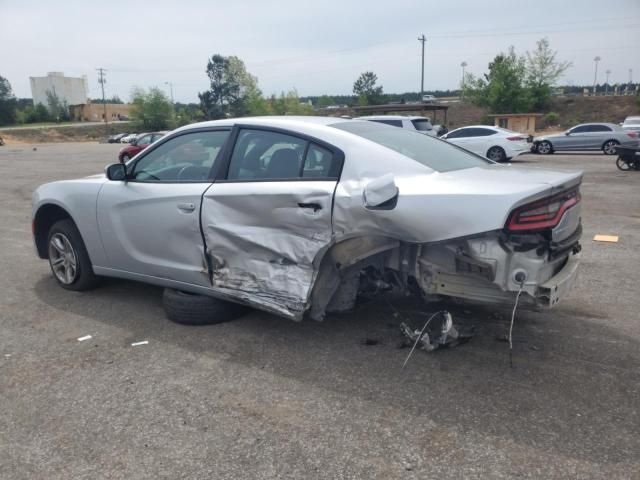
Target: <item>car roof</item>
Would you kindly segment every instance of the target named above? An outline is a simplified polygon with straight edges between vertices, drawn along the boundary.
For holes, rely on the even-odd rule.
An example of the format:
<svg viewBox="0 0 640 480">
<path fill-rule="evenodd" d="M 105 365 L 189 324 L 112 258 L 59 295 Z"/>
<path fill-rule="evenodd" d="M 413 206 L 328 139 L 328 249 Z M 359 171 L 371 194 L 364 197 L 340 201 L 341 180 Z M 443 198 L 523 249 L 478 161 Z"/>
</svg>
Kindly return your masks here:
<svg viewBox="0 0 640 480">
<path fill-rule="evenodd" d="M 603 125 L 615 128 L 620 126 L 612 123 L 604 122 L 590 122 L 588 123 L 584 123 L 573 126 L 575 127 L 570 127 L 573 128 L 581 126 L 599 125 Z"/>
<path fill-rule="evenodd" d="M 356 119 L 365 120 L 429 120 L 428 117 L 419 116 L 397 115 L 373 115 L 371 116 L 364 116 L 356 117 Z"/>
<path fill-rule="evenodd" d="M 453 131 L 462 129 L 471 128 L 482 128 L 489 129 L 497 131 L 508 131 L 508 130 L 493 126 L 485 125 L 467 125 L 465 126 L 459 127 L 449 132 L 450 133 Z"/>
</svg>

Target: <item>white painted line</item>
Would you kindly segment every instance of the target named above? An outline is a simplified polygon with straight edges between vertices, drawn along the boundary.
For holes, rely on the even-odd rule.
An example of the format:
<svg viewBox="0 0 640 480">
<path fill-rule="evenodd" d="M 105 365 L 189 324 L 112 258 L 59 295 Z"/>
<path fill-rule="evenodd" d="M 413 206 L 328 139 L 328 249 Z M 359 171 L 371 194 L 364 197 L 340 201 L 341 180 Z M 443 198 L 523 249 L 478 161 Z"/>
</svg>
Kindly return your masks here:
<svg viewBox="0 0 640 480">
<path fill-rule="evenodd" d="M 92 337 L 91 335 L 87 335 L 85 336 L 79 337 L 77 340 L 80 342 L 91 339 Z"/>
<path fill-rule="evenodd" d="M 135 342 L 130 345 L 133 347 L 143 345 L 147 345 L 149 342 L 145 340 L 146 341 Z"/>
</svg>

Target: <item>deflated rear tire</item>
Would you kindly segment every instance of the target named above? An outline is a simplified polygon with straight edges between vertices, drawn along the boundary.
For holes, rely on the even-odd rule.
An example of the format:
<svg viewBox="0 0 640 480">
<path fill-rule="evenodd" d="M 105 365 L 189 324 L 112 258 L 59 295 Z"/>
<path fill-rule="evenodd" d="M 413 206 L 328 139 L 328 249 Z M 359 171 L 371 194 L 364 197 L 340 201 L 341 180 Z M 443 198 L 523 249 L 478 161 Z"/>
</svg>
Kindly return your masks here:
<svg viewBox="0 0 640 480">
<path fill-rule="evenodd" d="M 163 304 L 167 317 L 176 323 L 188 325 L 208 325 L 226 322 L 237 318 L 245 314 L 249 309 L 241 305 L 221 300 L 204 295 L 200 295 L 173 289 L 165 288 L 163 294 Z"/>
</svg>

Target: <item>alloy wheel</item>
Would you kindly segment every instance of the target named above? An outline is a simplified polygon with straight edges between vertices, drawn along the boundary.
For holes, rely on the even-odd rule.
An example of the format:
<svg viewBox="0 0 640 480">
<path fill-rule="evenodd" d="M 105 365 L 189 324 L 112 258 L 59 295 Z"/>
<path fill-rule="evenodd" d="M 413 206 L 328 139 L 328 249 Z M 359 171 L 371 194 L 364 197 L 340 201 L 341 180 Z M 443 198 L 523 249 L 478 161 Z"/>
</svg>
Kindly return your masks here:
<svg viewBox="0 0 640 480">
<path fill-rule="evenodd" d="M 550 153 L 551 149 L 551 146 L 549 142 L 543 141 L 537 145 L 537 152 L 540 154 L 546 154 Z"/>
<path fill-rule="evenodd" d="M 612 155 L 616 153 L 616 148 L 618 145 L 618 143 L 614 141 L 609 141 L 604 144 L 603 148 L 603 152 L 608 155 Z"/>
<path fill-rule="evenodd" d="M 63 233 L 55 233 L 50 239 L 48 251 L 49 255 L 49 260 L 53 273 L 60 282 L 65 285 L 70 285 L 75 281 L 78 274 L 77 261 L 77 256 L 69 239 Z"/>
</svg>

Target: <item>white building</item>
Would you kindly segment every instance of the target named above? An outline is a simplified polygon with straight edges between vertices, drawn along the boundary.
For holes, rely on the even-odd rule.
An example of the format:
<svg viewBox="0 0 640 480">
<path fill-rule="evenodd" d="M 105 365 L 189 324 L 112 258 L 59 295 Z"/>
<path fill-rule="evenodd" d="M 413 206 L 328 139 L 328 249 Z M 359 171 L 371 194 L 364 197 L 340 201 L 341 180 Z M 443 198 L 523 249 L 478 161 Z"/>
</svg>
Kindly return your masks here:
<svg viewBox="0 0 640 480">
<path fill-rule="evenodd" d="M 86 76 L 79 78 L 75 77 L 65 77 L 62 72 L 49 72 L 46 77 L 30 77 L 30 82 L 33 101 L 35 106 L 39 103 L 48 106 L 47 91 L 54 93 L 62 102 L 66 101 L 68 105 L 73 105 L 86 104 L 88 97 L 88 81 Z"/>
</svg>

